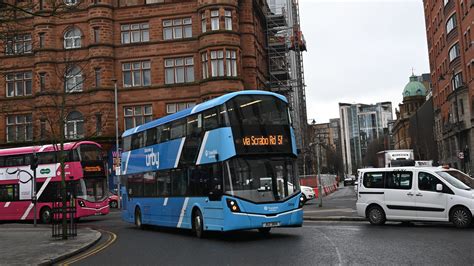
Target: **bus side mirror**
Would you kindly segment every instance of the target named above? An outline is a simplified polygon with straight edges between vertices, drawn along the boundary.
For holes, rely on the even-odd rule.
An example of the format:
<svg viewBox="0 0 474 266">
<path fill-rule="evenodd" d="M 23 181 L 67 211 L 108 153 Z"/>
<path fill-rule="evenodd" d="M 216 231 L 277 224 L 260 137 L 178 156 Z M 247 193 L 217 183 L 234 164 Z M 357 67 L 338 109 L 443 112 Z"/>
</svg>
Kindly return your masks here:
<svg viewBox="0 0 474 266">
<path fill-rule="evenodd" d="M 441 184 L 437 184 L 436 187 L 436 191 L 438 192 L 442 192 L 443 190 L 443 185 Z"/>
</svg>

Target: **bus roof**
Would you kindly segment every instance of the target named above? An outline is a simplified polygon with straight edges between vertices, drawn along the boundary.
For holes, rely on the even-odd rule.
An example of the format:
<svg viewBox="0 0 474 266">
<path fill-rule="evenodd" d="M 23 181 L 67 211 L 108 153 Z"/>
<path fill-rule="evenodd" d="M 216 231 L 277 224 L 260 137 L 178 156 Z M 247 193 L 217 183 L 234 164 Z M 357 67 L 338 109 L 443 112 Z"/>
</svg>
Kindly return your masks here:
<svg viewBox="0 0 474 266">
<path fill-rule="evenodd" d="M 152 121 L 142 125 L 126 130 L 122 135 L 122 137 L 126 137 L 131 135 L 135 133 L 141 132 L 178 119 L 215 107 L 224 103 L 228 101 L 234 97 L 241 95 L 267 95 L 274 96 L 278 98 L 287 103 L 287 99 L 283 96 L 279 94 L 271 92 L 258 90 L 243 90 L 245 91 L 232 92 L 199 104 L 195 106 L 175 113 Z"/>
<path fill-rule="evenodd" d="M 28 154 L 34 153 L 45 152 L 57 151 L 59 148 L 59 144 L 55 145 L 51 144 L 48 144 L 44 145 L 30 146 L 14 148 L 0 149 L 0 157 L 3 156 L 13 155 Z M 96 145 L 100 147 L 98 143 L 90 141 L 80 141 L 78 142 L 72 142 L 64 143 L 64 150 L 70 150 L 81 144 L 91 144 Z"/>
</svg>

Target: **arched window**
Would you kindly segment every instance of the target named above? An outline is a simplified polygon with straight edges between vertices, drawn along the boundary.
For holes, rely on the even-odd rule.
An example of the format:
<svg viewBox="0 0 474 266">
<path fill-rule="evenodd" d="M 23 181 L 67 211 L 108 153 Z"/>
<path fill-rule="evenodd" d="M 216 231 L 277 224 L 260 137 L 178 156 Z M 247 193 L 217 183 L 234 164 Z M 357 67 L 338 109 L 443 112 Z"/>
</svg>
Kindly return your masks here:
<svg viewBox="0 0 474 266">
<path fill-rule="evenodd" d="M 64 48 L 67 49 L 71 49 L 80 48 L 81 46 L 81 32 L 78 28 L 74 27 L 70 29 L 64 34 Z"/>
<path fill-rule="evenodd" d="M 82 91 L 83 85 L 83 80 L 82 73 L 81 69 L 77 66 L 71 66 L 66 68 L 65 79 L 65 88 L 66 92 L 77 92 Z"/>
<path fill-rule="evenodd" d="M 66 118 L 65 129 L 65 135 L 66 139 L 77 139 L 84 138 L 84 120 L 83 116 L 80 112 L 76 111 L 71 111 Z"/>
</svg>

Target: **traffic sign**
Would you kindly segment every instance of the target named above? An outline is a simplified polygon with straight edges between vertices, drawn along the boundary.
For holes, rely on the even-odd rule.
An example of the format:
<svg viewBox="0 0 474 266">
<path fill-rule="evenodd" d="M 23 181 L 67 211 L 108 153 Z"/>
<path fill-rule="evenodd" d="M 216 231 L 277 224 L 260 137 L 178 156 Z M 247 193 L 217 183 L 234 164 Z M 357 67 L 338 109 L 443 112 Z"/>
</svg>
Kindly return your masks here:
<svg viewBox="0 0 474 266">
<path fill-rule="evenodd" d="M 463 152 L 459 152 L 458 154 L 458 158 L 460 159 L 464 159 L 464 153 Z"/>
</svg>

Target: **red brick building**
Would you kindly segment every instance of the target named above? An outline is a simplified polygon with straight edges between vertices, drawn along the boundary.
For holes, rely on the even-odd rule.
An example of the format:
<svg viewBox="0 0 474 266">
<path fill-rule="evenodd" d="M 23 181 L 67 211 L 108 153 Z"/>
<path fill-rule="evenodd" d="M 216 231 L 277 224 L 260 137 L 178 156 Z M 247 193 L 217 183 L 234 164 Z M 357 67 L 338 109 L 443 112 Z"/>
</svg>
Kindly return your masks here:
<svg viewBox="0 0 474 266">
<path fill-rule="evenodd" d="M 109 149 L 115 138 L 114 91 L 114 79 L 118 87 L 118 122 L 120 135 L 123 130 L 185 108 L 207 99 L 229 92 L 247 89 L 264 89 L 268 72 L 265 51 L 265 12 L 268 8 L 265 0 L 121 0 L 117 1 L 107 0 L 64 0 L 69 9 L 52 17 L 34 16 L 19 18 L 11 25 L 0 25 L 2 34 L 0 60 L 0 89 L 0 147 L 20 146 L 50 141 L 51 132 L 58 132 L 60 123 L 52 123 L 55 118 L 65 117 L 66 135 L 69 139 L 84 138 L 100 141 Z M 40 13 L 51 9 L 46 1 L 37 0 L 31 11 Z M 64 98 L 54 92 L 71 92 Z M 66 108 L 57 108 L 64 102 Z"/>
<path fill-rule="evenodd" d="M 473 34 L 474 30 L 474 0 L 445 0 L 441 1 L 429 0 L 424 0 L 424 7 L 429 53 L 431 78 L 433 87 L 433 101 L 435 113 L 435 134 L 441 163 L 449 163 L 453 166 L 470 172 L 474 170 L 471 163 L 474 158 L 472 151 L 474 147 L 474 130 L 472 129 L 474 116 L 474 40 Z"/>
</svg>

